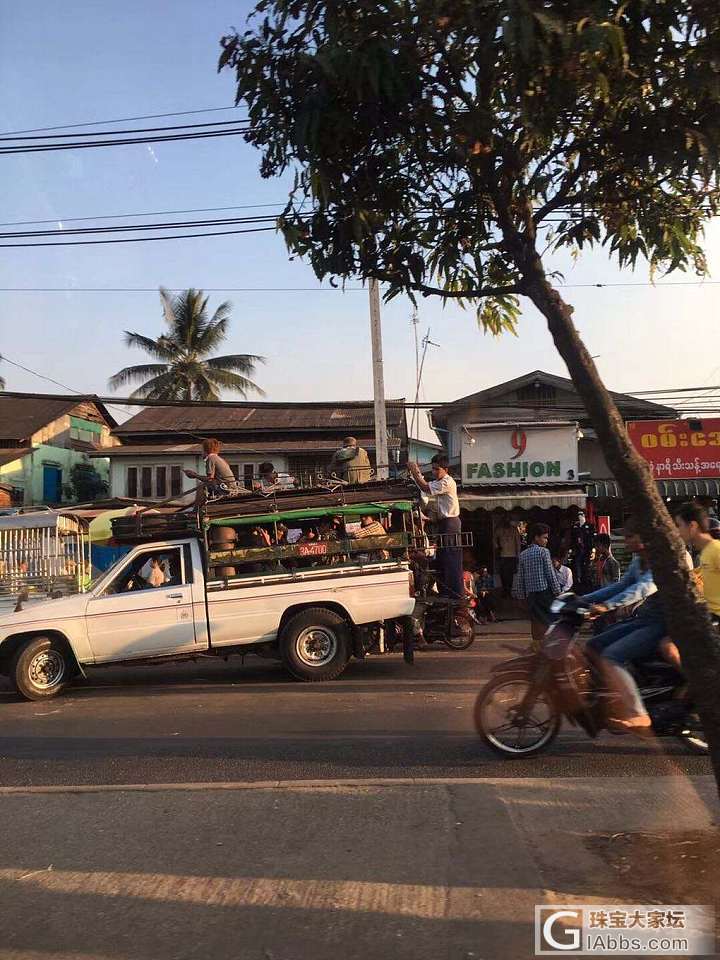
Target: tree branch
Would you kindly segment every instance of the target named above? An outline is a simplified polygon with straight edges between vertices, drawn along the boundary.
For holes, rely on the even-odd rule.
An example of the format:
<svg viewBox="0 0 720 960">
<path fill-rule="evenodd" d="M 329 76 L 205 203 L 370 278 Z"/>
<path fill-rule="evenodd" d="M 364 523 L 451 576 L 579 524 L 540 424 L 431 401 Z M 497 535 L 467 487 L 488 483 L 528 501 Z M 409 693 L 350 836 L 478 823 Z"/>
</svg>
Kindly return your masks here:
<svg viewBox="0 0 720 960">
<path fill-rule="evenodd" d="M 585 171 L 583 170 L 581 161 L 577 167 L 563 179 L 563 182 L 554 197 L 535 212 L 532 218 L 534 224 L 537 225 L 551 212 L 567 203 L 573 188 Z"/>
<path fill-rule="evenodd" d="M 427 295 L 439 295 L 446 298 L 463 299 L 482 298 L 522 294 L 524 293 L 524 285 L 521 281 L 515 284 L 499 287 L 484 287 L 460 291 L 443 289 L 423 284 L 410 284 L 411 288 Z"/>
</svg>

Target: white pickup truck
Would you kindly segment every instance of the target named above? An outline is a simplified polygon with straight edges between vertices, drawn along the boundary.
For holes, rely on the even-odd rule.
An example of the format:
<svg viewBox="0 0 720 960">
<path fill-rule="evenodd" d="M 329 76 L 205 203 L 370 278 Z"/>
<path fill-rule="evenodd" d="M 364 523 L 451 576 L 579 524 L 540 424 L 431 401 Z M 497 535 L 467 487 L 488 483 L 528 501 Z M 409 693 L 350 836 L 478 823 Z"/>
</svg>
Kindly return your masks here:
<svg viewBox="0 0 720 960">
<path fill-rule="evenodd" d="M 177 660 L 255 652 L 280 659 L 295 678 L 306 681 L 329 680 L 339 676 L 352 656 L 364 656 L 374 624 L 409 617 L 415 608 L 411 575 L 406 561 L 386 560 L 345 565 L 342 570 L 320 566 L 291 572 L 265 572 L 236 579 L 206 579 L 202 541 L 191 538 L 148 543 L 135 547 L 83 594 L 32 602 L 19 611 L 0 614 L 0 673 L 8 676 L 21 696 L 31 701 L 57 696 L 84 667 L 139 662 L 163 664 Z"/>
</svg>

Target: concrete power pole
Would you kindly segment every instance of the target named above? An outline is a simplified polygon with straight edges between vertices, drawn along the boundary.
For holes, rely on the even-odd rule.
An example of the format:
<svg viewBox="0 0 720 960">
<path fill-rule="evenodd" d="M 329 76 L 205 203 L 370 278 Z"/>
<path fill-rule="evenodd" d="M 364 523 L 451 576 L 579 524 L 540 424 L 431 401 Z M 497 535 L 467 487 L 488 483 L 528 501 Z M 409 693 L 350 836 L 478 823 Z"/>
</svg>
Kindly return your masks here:
<svg viewBox="0 0 720 960">
<path fill-rule="evenodd" d="M 384 389 L 384 380 L 383 367 L 379 285 L 376 280 L 370 279 L 369 286 L 370 316 L 373 374 L 374 416 L 375 430 L 376 476 L 380 479 L 387 479 L 389 475 L 389 461 L 387 437 L 387 426 Z"/>
</svg>

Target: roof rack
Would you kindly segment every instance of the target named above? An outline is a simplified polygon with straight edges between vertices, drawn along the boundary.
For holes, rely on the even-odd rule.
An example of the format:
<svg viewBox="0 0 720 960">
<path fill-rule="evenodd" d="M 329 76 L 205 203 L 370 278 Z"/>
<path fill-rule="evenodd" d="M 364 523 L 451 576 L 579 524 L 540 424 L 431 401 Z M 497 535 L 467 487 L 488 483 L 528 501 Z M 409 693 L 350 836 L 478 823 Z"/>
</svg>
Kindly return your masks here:
<svg viewBox="0 0 720 960">
<path fill-rule="evenodd" d="M 114 539 L 119 542 L 137 542 L 198 536 L 209 526 L 241 526 L 247 524 L 311 519 L 315 517 L 339 515 L 358 516 L 394 510 L 408 511 L 418 502 L 419 492 L 416 485 L 400 481 L 372 481 L 365 484 L 336 486 L 333 490 L 323 487 L 309 489 L 276 491 L 269 494 L 255 492 L 240 496 L 230 496 L 208 502 L 200 511 L 186 508 L 162 513 L 146 510 L 133 515 L 115 518 L 111 522 Z"/>
</svg>

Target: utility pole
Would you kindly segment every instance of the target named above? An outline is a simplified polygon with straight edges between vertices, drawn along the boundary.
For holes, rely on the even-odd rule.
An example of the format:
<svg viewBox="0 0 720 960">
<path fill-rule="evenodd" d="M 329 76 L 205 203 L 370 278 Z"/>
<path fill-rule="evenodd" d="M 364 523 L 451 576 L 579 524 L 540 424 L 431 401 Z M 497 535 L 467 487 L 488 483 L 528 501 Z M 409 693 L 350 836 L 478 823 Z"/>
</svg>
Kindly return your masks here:
<svg viewBox="0 0 720 960">
<path fill-rule="evenodd" d="M 389 461 L 387 437 L 387 426 L 384 389 L 384 378 L 383 367 L 379 285 L 377 280 L 370 279 L 369 284 L 370 317 L 373 375 L 374 416 L 375 430 L 376 472 L 377 479 L 387 479 L 389 475 Z"/>
<path fill-rule="evenodd" d="M 419 320 L 416 307 L 414 308 L 411 319 L 411 323 L 413 324 L 415 352 L 415 368 L 416 390 L 415 402 L 418 403 L 419 383 L 420 376 L 419 369 L 419 352 L 418 329 Z M 413 408 L 410 427 L 410 437 L 415 437 L 414 429 L 417 409 Z"/>
</svg>

